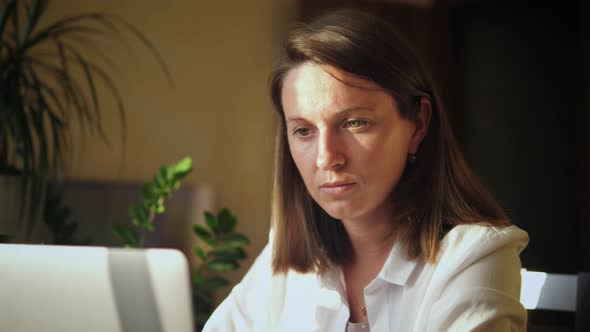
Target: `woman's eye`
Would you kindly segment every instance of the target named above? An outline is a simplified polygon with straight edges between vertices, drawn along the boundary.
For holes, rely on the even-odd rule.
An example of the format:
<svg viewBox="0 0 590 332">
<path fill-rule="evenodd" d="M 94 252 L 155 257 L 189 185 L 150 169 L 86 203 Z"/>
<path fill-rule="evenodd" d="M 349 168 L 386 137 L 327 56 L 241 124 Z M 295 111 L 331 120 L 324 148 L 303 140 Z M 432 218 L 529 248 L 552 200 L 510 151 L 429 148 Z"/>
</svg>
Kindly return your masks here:
<svg viewBox="0 0 590 332">
<path fill-rule="evenodd" d="M 358 128 L 363 126 L 367 124 L 367 121 L 363 120 L 353 119 L 349 120 L 348 120 L 345 125 L 346 128 Z"/>
<path fill-rule="evenodd" d="M 307 136 L 311 133 L 310 132 L 309 128 L 297 128 L 296 130 L 295 128 L 294 134 L 303 137 Z"/>
</svg>

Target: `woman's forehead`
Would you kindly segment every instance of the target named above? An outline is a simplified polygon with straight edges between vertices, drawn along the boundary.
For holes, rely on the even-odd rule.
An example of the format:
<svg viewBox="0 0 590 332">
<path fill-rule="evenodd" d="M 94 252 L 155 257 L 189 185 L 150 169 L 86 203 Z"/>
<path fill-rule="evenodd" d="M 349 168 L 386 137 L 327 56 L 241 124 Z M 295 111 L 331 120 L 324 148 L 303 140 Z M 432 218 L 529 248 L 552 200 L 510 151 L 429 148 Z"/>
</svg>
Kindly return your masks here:
<svg viewBox="0 0 590 332">
<path fill-rule="evenodd" d="M 383 90 L 383 88 L 376 83 L 357 75 L 344 70 L 336 66 L 328 64 L 320 64 L 309 61 L 301 64 L 290 70 L 287 74 L 288 75 L 292 73 L 298 75 L 291 75 L 297 77 L 298 79 L 311 77 L 315 79 L 322 77 L 327 80 L 335 83 L 338 82 L 347 86 L 367 90 Z"/>
<path fill-rule="evenodd" d="M 372 82 L 361 79 L 335 67 L 326 68 L 317 64 L 299 66 L 288 73 L 283 86 L 282 97 L 283 115 L 287 121 L 305 118 L 309 119 L 318 117 L 325 119 L 335 117 L 339 118 L 351 116 L 358 116 L 362 113 L 375 111 L 379 114 L 393 110 L 397 110 L 397 104 L 395 98 Z M 362 86 L 351 86 L 351 84 L 362 84 Z"/>
<path fill-rule="evenodd" d="M 308 105 L 335 104 L 345 106 L 350 106 L 350 104 L 374 104 L 379 97 L 383 97 L 385 90 L 375 83 L 359 77 L 334 66 L 324 65 L 320 65 L 312 63 L 304 63 L 288 72 L 283 83 L 282 96 L 283 108 L 292 105 L 304 106 Z"/>
</svg>

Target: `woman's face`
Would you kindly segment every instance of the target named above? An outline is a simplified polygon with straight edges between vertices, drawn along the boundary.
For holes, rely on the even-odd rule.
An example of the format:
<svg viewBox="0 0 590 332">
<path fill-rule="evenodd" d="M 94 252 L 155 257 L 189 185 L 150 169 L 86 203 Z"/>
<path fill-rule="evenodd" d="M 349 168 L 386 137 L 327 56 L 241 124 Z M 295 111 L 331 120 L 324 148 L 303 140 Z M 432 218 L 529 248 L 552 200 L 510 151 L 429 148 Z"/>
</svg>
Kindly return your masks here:
<svg viewBox="0 0 590 332">
<path fill-rule="evenodd" d="M 388 197 L 400 179 L 409 153 L 415 153 L 422 138 L 417 136 L 414 122 L 401 117 L 394 98 L 374 83 L 361 79 L 335 67 L 315 64 L 307 62 L 288 72 L 283 83 L 282 101 L 287 127 L 288 144 L 294 161 L 311 196 L 332 217 L 342 220 L 371 219 L 390 216 L 391 212 Z"/>
</svg>

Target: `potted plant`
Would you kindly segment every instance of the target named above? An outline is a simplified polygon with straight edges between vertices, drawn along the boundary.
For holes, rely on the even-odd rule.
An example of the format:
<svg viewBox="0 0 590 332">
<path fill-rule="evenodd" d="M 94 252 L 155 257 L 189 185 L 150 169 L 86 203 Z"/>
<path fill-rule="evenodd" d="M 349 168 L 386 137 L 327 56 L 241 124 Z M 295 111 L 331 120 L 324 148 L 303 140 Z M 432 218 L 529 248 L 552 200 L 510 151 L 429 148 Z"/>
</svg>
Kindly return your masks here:
<svg viewBox="0 0 590 332">
<path fill-rule="evenodd" d="M 193 231 L 203 244 L 194 248 L 194 253 L 199 259 L 199 263 L 194 267 L 191 273 L 195 324 L 196 330 L 200 331 L 215 309 L 215 292 L 231 283 L 221 274 L 237 270 L 240 266 L 239 262 L 247 258 L 243 247 L 251 242 L 246 236 L 236 231 L 237 218 L 226 208 L 222 208 L 216 215 L 208 211 L 204 212 L 206 225 L 193 225 Z M 165 165 L 161 167 L 150 182 L 144 184 L 141 189 L 140 198 L 129 207 L 130 224 L 114 224 L 112 229 L 114 233 L 126 247 L 139 248 L 144 247 L 144 240 L 147 233 L 154 231 L 155 227 L 154 222 L 155 216 L 165 212 L 165 203 L 180 186 L 182 181 L 192 170 L 192 160 L 189 156 L 171 165 Z"/>
<path fill-rule="evenodd" d="M 88 13 L 64 17 L 43 27 L 38 24 L 48 8 L 48 0 L 0 0 L 0 211 L 0 241 L 12 237 L 13 241 L 24 242 L 35 240 L 33 236 L 43 203 L 44 181 L 49 176 L 63 171 L 67 155 L 72 143 L 69 134 L 71 122 L 78 121 L 83 134 L 97 134 L 104 143 L 109 142 L 103 130 L 101 116 L 104 111 L 100 103 L 102 95 L 106 94 L 115 98 L 118 106 L 116 110 L 120 115 L 123 133 L 125 129 L 123 100 L 112 77 L 103 64 L 93 60 L 83 52 L 83 47 L 94 44 L 101 39 L 128 34 L 145 46 L 170 79 L 166 66 L 155 46 L 135 27 L 117 16 L 101 13 Z M 108 55 L 103 55 L 104 62 L 109 63 Z"/>
</svg>

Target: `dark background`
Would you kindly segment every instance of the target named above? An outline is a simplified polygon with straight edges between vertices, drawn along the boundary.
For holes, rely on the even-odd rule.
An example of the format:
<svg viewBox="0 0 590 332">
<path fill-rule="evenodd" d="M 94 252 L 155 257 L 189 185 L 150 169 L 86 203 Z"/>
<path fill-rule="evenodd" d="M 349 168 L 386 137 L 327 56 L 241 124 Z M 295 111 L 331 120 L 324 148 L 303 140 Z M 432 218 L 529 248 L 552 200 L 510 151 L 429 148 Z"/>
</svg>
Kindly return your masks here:
<svg viewBox="0 0 590 332">
<path fill-rule="evenodd" d="M 395 25 L 414 45 L 429 68 L 437 85 L 459 141 L 468 161 L 484 184 L 501 203 L 514 223 L 529 233 L 530 243 L 521 256 L 524 267 L 531 270 L 559 273 L 573 273 L 590 270 L 590 247 L 586 239 L 590 238 L 588 201 L 588 146 L 589 64 L 589 7 L 586 1 L 409 1 L 323 1 L 301 0 L 300 19 L 306 20 L 332 8 L 351 7 L 372 11 Z"/>
</svg>

